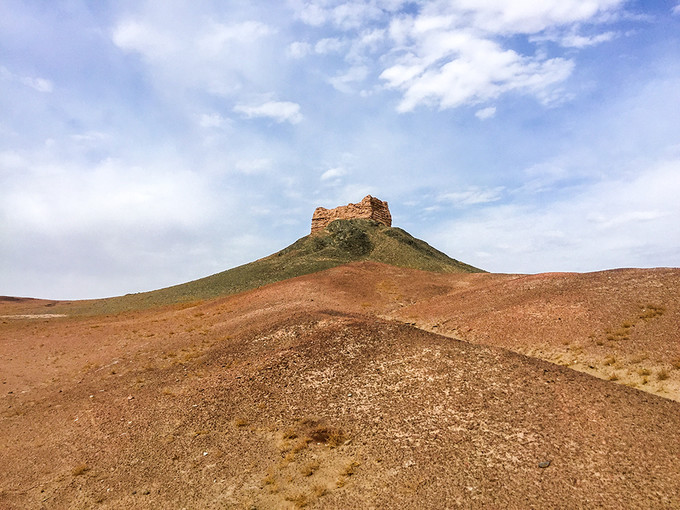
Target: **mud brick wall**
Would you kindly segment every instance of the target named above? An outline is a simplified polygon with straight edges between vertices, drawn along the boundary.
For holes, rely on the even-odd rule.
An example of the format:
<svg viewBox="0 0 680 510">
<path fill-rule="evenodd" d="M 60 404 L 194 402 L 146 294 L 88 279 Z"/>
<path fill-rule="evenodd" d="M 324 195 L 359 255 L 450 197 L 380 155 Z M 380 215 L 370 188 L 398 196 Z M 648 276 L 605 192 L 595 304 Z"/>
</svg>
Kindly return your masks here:
<svg viewBox="0 0 680 510">
<path fill-rule="evenodd" d="M 368 195 L 361 202 L 354 204 L 350 204 L 332 209 L 327 209 L 319 206 L 315 211 L 312 218 L 311 231 L 312 234 L 322 231 L 328 224 L 337 219 L 371 219 L 387 226 L 391 226 L 392 221 L 387 202 L 378 199 Z"/>
</svg>

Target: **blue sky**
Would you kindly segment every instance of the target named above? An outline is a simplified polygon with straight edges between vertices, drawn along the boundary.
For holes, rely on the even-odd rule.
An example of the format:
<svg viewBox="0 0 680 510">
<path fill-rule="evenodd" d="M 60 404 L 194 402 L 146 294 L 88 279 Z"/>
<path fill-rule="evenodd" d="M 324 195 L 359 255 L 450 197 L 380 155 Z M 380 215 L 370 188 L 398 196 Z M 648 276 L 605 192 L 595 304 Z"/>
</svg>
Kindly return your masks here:
<svg viewBox="0 0 680 510">
<path fill-rule="evenodd" d="M 369 193 L 389 202 L 395 224 L 456 258 L 493 272 L 591 271 L 619 267 L 680 266 L 680 3 L 674 1 L 576 0 L 408 0 L 185 1 L 3 1 L 0 13 L 0 294 L 65 299 L 109 296 L 158 288 L 211 274 L 270 254 L 308 233 L 313 209 L 354 203 Z"/>
</svg>

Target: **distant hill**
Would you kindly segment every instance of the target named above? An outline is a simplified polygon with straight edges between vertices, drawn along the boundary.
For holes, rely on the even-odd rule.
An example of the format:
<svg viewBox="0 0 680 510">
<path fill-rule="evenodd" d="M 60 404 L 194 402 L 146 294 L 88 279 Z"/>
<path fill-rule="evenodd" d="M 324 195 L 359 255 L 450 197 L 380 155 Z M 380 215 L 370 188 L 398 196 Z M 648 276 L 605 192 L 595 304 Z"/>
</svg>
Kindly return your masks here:
<svg viewBox="0 0 680 510">
<path fill-rule="evenodd" d="M 50 312 L 59 313 L 64 306 L 68 306 L 68 313 L 110 313 L 187 302 L 193 302 L 237 293 L 291 278 L 312 273 L 355 261 L 374 261 L 401 267 L 444 273 L 472 273 L 485 271 L 454 259 L 400 228 L 390 227 L 369 219 L 340 219 L 332 222 L 321 232 L 303 237 L 284 249 L 269 256 L 244 265 L 197 280 L 154 291 L 127 295 L 110 299 L 56 304 Z"/>
</svg>

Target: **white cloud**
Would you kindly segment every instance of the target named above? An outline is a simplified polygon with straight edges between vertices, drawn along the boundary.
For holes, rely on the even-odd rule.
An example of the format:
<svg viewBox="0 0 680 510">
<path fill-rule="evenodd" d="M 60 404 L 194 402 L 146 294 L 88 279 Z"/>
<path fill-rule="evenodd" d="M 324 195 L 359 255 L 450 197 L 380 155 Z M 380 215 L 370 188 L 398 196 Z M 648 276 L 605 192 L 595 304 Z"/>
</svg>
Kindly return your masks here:
<svg viewBox="0 0 680 510">
<path fill-rule="evenodd" d="M 187 171 L 179 170 L 172 171 L 162 166 L 129 166 L 120 161 L 108 159 L 91 169 L 75 168 L 67 164 L 45 166 L 39 163 L 32 163 L 26 167 L 20 176 L 9 177 L 4 181 L 3 197 L 0 215 L 11 219 L 10 223 L 33 232 L 56 232 L 100 230 L 104 228 L 141 228 L 145 225 L 176 225 L 191 226 L 201 222 L 209 213 L 209 195 L 197 175 Z"/>
<path fill-rule="evenodd" d="M 314 51 L 318 54 L 323 54 L 336 53 L 342 50 L 346 44 L 345 41 L 338 38 L 325 38 L 320 40 L 316 43 L 314 47 Z"/>
<path fill-rule="evenodd" d="M 327 19 L 327 12 L 320 6 L 313 3 L 305 3 L 298 7 L 297 12 L 299 18 L 305 23 L 314 26 L 319 26 L 325 23 Z"/>
<path fill-rule="evenodd" d="M 505 187 L 496 187 L 489 189 L 473 188 L 463 191 L 451 192 L 440 194 L 437 201 L 444 202 L 449 202 L 456 207 L 462 207 L 493 202 L 500 200 L 502 197 L 502 193 Z"/>
<path fill-rule="evenodd" d="M 264 173 L 270 169 L 272 165 L 272 160 L 265 158 L 259 158 L 255 159 L 239 160 L 236 164 L 237 171 L 243 174 L 248 175 L 255 175 Z"/>
<path fill-rule="evenodd" d="M 676 266 L 680 256 L 680 232 L 676 221 L 680 214 L 680 202 L 676 199 L 680 191 L 680 160 L 672 160 L 641 167 L 635 175 L 618 176 L 579 188 L 561 199 L 535 205 L 516 203 L 477 209 L 471 214 L 440 226 L 428 236 L 435 244 L 468 262 L 488 270 L 502 272 L 589 271 L 618 267 L 631 267 Z M 467 260 L 463 256 L 466 252 L 472 258 Z"/>
<path fill-rule="evenodd" d="M 26 158 L 16 151 L 12 150 L 0 152 L 0 172 L 7 172 L 13 170 L 19 170 L 24 168 L 27 164 Z"/>
<path fill-rule="evenodd" d="M 300 105 L 293 102 L 270 101 L 257 105 L 251 105 L 239 104 L 234 107 L 234 111 L 241 114 L 246 118 L 270 118 L 274 120 L 278 123 L 289 122 L 292 124 L 296 124 L 302 121 L 303 116 L 300 112 Z"/>
<path fill-rule="evenodd" d="M 112 36 L 113 42 L 122 49 L 131 52 L 137 52 L 150 59 L 164 59 L 173 53 L 177 51 L 176 40 L 169 34 L 163 32 L 150 24 L 135 20 L 130 19 L 122 22 L 114 28 Z"/>
<path fill-rule="evenodd" d="M 18 82 L 39 92 L 45 93 L 49 93 L 53 91 L 53 82 L 47 79 L 39 77 L 21 76 L 13 73 L 3 66 L 0 66 L 0 78 L 6 79 L 6 80 Z"/>
<path fill-rule="evenodd" d="M 369 71 L 368 67 L 364 66 L 357 66 L 349 68 L 346 72 L 334 77 L 329 80 L 332 86 L 339 91 L 347 93 L 353 91 L 353 84 L 364 81 L 368 75 Z"/>
<path fill-rule="evenodd" d="M 112 30 L 112 39 L 115 45 L 123 51 L 141 56 L 147 66 L 142 70 L 149 77 L 149 83 L 157 89 L 161 96 L 177 102 L 177 96 L 184 97 L 187 90 L 194 89 L 215 95 L 231 97 L 238 94 L 246 85 L 251 90 L 259 85 L 266 89 L 270 88 L 270 79 L 283 64 L 278 53 L 271 50 L 276 46 L 277 29 L 262 22 L 249 19 L 237 21 L 238 15 L 232 16 L 236 21 L 220 22 L 220 13 L 206 13 L 182 3 L 170 3 L 163 7 L 163 16 L 156 13 L 141 2 L 138 12 L 119 21 Z"/>
<path fill-rule="evenodd" d="M 332 168 L 323 172 L 320 177 L 321 181 L 327 181 L 337 179 L 346 175 L 347 171 L 341 167 L 335 167 L 337 168 Z"/>
<path fill-rule="evenodd" d="M 536 33 L 551 27 L 593 20 L 597 16 L 611 11 L 622 6 L 626 0 L 544 0 L 537 2 L 522 0 L 457 0 L 453 2 L 443 1 L 436 1 L 426 7 L 423 12 L 436 16 L 448 15 L 476 29 L 495 34 L 529 34 Z"/>
<path fill-rule="evenodd" d="M 680 15 L 680 3 L 678 3 L 672 10 L 672 14 L 676 15 Z"/>
<path fill-rule="evenodd" d="M 613 227 L 624 226 L 632 223 L 654 221 L 667 215 L 659 210 L 638 210 L 636 211 L 623 212 L 609 216 L 605 216 L 601 213 L 588 215 L 587 218 L 595 224 L 600 229 L 609 229 Z"/>
<path fill-rule="evenodd" d="M 366 0 L 334 1 L 320 0 L 304 1 L 298 0 L 290 2 L 296 13 L 297 17 L 307 24 L 316 27 L 329 23 L 346 30 L 358 28 L 384 15 L 384 11 L 397 9 L 406 1 L 400 0 Z"/>
<path fill-rule="evenodd" d="M 52 92 L 53 88 L 53 85 L 51 81 L 46 79 L 40 78 L 25 77 L 21 79 L 22 83 L 34 89 L 39 92 Z"/>
<path fill-rule="evenodd" d="M 256 21 L 246 21 L 244 22 L 227 25 L 226 24 L 214 23 L 207 29 L 205 34 L 198 38 L 197 44 L 197 48 L 202 54 L 220 55 L 225 51 L 229 51 L 234 44 L 240 45 L 249 44 L 258 39 L 272 33 L 272 29 L 263 23 Z"/>
<path fill-rule="evenodd" d="M 110 139 L 110 135 L 102 132 L 94 131 L 84 133 L 71 135 L 71 139 L 77 143 L 80 144 L 92 146 L 99 144 L 109 139 Z"/>
<path fill-rule="evenodd" d="M 582 48 L 610 41 L 616 37 L 615 33 L 610 31 L 593 36 L 582 36 L 575 34 L 569 35 L 563 38 L 560 42 L 562 46 L 576 48 Z"/>
<path fill-rule="evenodd" d="M 494 117 L 496 113 L 496 107 L 486 107 L 475 112 L 475 115 L 478 119 L 483 120 L 489 119 Z"/>
<path fill-rule="evenodd" d="M 289 45 L 287 49 L 287 53 L 291 58 L 298 59 L 302 58 L 311 53 L 312 49 L 311 45 L 307 42 L 295 41 Z"/>
<path fill-rule="evenodd" d="M 356 28 L 364 25 L 366 21 L 380 17 L 382 13 L 378 6 L 375 3 L 362 1 L 342 2 L 333 9 L 331 14 L 333 21 L 336 25 L 346 29 Z"/>
<path fill-rule="evenodd" d="M 200 115 L 198 122 L 200 127 L 205 128 L 220 128 L 228 124 L 229 119 L 226 118 L 216 113 L 204 113 Z"/>
<path fill-rule="evenodd" d="M 594 35 L 579 35 L 576 31 L 572 30 L 565 34 L 556 33 L 552 34 L 541 34 L 529 37 L 530 42 L 553 41 L 566 48 L 575 48 L 580 49 L 610 41 L 618 36 L 617 32 L 609 31 Z"/>
<path fill-rule="evenodd" d="M 504 46 L 506 38 L 518 35 L 528 35 L 530 43 L 545 40 L 558 40 L 564 47 L 581 48 L 611 40 L 617 35 L 611 31 L 600 33 L 596 32 L 598 17 L 613 13 L 625 0 L 594 0 L 587 2 L 576 0 L 547 0 L 543 2 L 529 2 L 522 0 L 461 0 L 451 1 L 436 0 L 425 4 L 416 15 L 393 18 L 389 25 L 389 35 L 395 45 L 392 52 L 382 56 L 387 64 L 379 75 L 387 87 L 401 91 L 403 95 L 397 111 L 410 112 L 420 105 L 444 109 L 483 102 L 509 92 L 517 92 L 533 96 L 546 104 L 557 102 L 564 96 L 558 86 L 571 75 L 575 64 L 572 60 L 559 57 L 549 58 L 539 51 L 520 52 Z M 588 22 L 593 33 L 581 36 L 577 30 L 580 24 Z"/>
<path fill-rule="evenodd" d="M 455 33 L 436 33 L 422 39 L 419 45 L 421 49 L 419 56 L 408 54 L 398 59 L 395 65 L 386 69 L 380 77 L 387 82 L 388 87 L 403 90 L 403 98 L 398 107 L 399 112 L 413 111 L 418 105 L 436 106 L 442 109 L 453 108 L 466 104 L 473 104 L 496 98 L 504 92 L 515 91 L 540 95 L 551 86 L 565 80 L 572 72 L 574 65 L 572 61 L 559 58 L 544 60 L 523 56 L 512 50 L 506 50 L 494 41 L 479 38 L 469 33 L 459 32 Z"/>
</svg>

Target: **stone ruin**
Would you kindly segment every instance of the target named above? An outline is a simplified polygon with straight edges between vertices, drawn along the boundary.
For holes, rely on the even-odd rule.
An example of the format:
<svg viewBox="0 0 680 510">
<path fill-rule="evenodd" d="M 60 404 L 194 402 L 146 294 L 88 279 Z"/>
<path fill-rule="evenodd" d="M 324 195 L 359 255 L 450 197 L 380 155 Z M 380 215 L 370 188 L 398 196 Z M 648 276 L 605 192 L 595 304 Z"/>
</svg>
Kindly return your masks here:
<svg viewBox="0 0 680 510">
<path fill-rule="evenodd" d="M 314 212 L 311 225 L 311 235 L 322 231 L 333 221 L 339 219 L 370 219 L 390 227 L 392 222 L 390 211 L 389 213 L 388 203 L 368 195 L 359 203 L 328 209 L 319 206 Z"/>
</svg>

